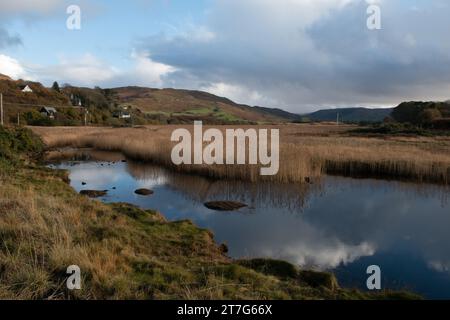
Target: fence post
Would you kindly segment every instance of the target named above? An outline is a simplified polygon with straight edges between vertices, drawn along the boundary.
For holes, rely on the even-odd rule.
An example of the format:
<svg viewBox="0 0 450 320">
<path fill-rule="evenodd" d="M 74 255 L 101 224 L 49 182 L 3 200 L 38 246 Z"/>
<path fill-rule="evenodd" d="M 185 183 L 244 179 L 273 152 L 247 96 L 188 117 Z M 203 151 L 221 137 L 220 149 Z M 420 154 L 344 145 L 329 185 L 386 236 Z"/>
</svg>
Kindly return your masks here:
<svg viewBox="0 0 450 320">
<path fill-rule="evenodd" d="M 4 125 L 4 121 L 3 106 L 3 95 L 4 94 L 0 93 L 0 105 L 1 123 L 2 127 Z"/>
</svg>

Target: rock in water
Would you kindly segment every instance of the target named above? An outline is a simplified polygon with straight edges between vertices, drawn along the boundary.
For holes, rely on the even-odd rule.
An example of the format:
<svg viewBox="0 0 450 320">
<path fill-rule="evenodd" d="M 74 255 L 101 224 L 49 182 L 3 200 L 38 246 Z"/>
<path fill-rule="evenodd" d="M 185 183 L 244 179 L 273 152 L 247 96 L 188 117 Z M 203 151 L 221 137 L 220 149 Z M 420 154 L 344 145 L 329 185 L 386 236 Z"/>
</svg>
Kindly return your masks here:
<svg viewBox="0 0 450 320">
<path fill-rule="evenodd" d="M 139 189 L 135 190 L 135 193 L 139 195 L 146 196 L 152 195 L 154 193 L 153 191 L 148 189 L 142 188 L 143 189 Z"/>
<path fill-rule="evenodd" d="M 79 194 L 87 196 L 91 198 L 96 198 L 104 196 L 108 193 L 107 192 L 106 190 L 101 191 L 97 190 L 83 190 L 79 192 L 81 193 Z"/>
<path fill-rule="evenodd" d="M 234 211 L 242 208 L 247 207 L 247 205 L 239 202 L 231 201 L 214 201 L 212 202 L 208 202 L 203 205 L 209 209 L 219 211 Z"/>
</svg>

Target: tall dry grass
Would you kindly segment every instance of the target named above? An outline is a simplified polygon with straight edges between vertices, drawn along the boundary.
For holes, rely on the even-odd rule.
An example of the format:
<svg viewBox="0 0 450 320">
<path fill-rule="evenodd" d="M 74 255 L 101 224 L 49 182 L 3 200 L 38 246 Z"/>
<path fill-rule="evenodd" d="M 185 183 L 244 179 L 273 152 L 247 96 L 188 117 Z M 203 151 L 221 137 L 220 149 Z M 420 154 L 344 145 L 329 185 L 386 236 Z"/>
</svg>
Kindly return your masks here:
<svg viewBox="0 0 450 320">
<path fill-rule="evenodd" d="M 110 206 L 78 195 L 55 173 L 48 170 L 20 168 L 6 179 L 0 178 L 0 295 L 0 299 L 66 299 L 70 298 L 93 299 L 183 298 L 184 286 L 196 282 L 195 276 L 198 265 L 211 266 L 227 264 L 230 260 L 223 255 L 208 231 L 199 229 L 189 222 L 166 222 L 159 213 L 146 212 L 124 204 Z M 66 287 L 66 268 L 73 264 L 78 265 L 82 273 L 82 290 L 69 292 Z M 198 295 L 204 286 L 196 285 L 192 287 L 193 294 Z M 216 298 L 221 294 L 219 290 L 215 290 Z"/>
<path fill-rule="evenodd" d="M 323 287 L 302 278 L 305 271 L 299 271 L 287 278 L 283 275 L 268 275 L 225 257 L 208 230 L 198 228 L 190 221 L 167 222 L 160 214 L 152 211 L 144 211 L 127 204 L 117 204 L 107 205 L 78 195 L 62 180 L 59 172 L 39 167 L 28 167 L 16 167 L 9 177 L 0 177 L 0 282 L 0 299 L 224 299 L 261 300 L 278 299 L 369 299 L 378 297 L 353 290 L 348 290 L 337 287 Z M 74 264 L 80 266 L 82 279 L 81 290 L 69 291 L 66 287 L 66 268 Z M 317 279 L 327 285 L 327 279 L 335 279 L 331 274 L 313 273 Z M 385 298 L 389 295 L 382 294 L 379 298 Z"/>
<path fill-rule="evenodd" d="M 441 183 L 448 184 L 450 180 L 450 138 L 411 138 L 391 137 L 379 138 L 355 137 L 344 133 L 350 126 L 323 125 L 319 126 L 303 125 L 287 125 L 280 128 L 280 170 L 276 176 L 260 177 L 258 165 L 192 165 L 173 166 L 170 156 L 173 145 L 170 141 L 170 135 L 177 126 L 154 126 L 134 128 L 32 128 L 40 136 L 49 147 L 90 147 L 101 150 L 122 152 L 126 156 L 135 160 L 150 162 L 168 167 L 174 170 L 217 178 L 224 178 L 254 181 L 265 179 L 280 182 L 294 182 L 303 181 L 307 178 L 319 177 L 324 174 L 333 174 L 368 177 L 379 177 Z"/>
</svg>

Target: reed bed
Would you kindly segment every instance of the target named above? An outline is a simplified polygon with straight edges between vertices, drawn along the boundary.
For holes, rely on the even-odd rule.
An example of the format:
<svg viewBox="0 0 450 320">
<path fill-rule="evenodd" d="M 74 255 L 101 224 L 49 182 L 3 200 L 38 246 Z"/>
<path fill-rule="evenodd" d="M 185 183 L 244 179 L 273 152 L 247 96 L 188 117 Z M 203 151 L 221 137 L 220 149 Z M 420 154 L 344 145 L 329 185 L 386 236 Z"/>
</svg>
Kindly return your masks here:
<svg viewBox="0 0 450 320">
<path fill-rule="evenodd" d="M 267 180 L 279 182 L 304 182 L 328 174 L 362 177 L 387 178 L 448 184 L 450 180 L 450 139 L 443 137 L 428 138 L 418 137 L 387 137 L 377 138 L 352 136 L 346 133 L 351 127 L 327 125 L 318 126 L 304 125 L 286 125 L 280 127 L 280 170 L 276 176 L 259 176 L 260 165 L 173 165 L 170 156 L 174 143 L 170 142 L 170 135 L 177 126 L 150 126 L 134 128 L 86 128 L 34 127 L 34 131 L 41 136 L 46 145 L 51 148 L 66 147 L 88 147 L 100 150 L 121 152 L 130 159 L 158 164 L 176 171 L 201 175 L 209 177 L 252 181 Z"/>
</svg>

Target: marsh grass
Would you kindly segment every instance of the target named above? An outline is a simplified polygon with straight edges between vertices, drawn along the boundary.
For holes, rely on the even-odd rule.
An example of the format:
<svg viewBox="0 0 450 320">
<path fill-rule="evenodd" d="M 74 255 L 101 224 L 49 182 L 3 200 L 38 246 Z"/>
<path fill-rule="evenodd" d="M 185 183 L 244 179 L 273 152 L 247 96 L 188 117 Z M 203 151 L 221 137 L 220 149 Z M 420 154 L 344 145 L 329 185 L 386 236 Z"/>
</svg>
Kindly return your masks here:
<svg viewBox="0 0 450 320">
<path fill-rule="evenodd" d="M 209 231 L 197 227 L 190 221 L 167 222 L 160 213 L 150 210 L 145 211 L 131 205 L 121 203 L 108 205 L 77 194 L 67 183 L 67 172 L 49 169 L 36 164 L 28 155 L 39 151 L 41 144 L 27 131 L 4 130 L 0 127 L 0 274 L 0 299 L 342 299 L 419 298 L 414 295 L 396 292 L 392 293 L 370 294 L 328 285 L 333 276 L 309 272 L 308 281 L 297 268 L 286 263 L 269 262 L 270 266 L 281 265 L 291 271 L 290 275 L 266 272 L 267 268 L 260 268 L 264 262 L 252 263 L 237 262 L 225 256 Z M 66 290 L 67 267 L 74 264 L 80 266 L 82 279 L 82 289 L 78 291 Z"/>
<path fill-rule="evenodd" d="M 450 137 L 382 137 L 374 138 L 353 136 L 346 133 L 352 126 L 315 125 L 284 125 L 280 131 L 280 170 L 276 176 L 261 176 L 259 165 L 189 165 L 173 166 L 170 155 L 173 145 L 170 141 L 170 135 L 176 126 L 156 126 L 114 129 L 110 128 L 57 128 L 37 127 L 32 129 L 42 137 L 45 143 L 51 148 L 70 146 L 75 147 L 91 147 L 101 150 L 122 152 L 127 158 L 162 165 L 176 171 L 201 175 L 209 177 L 253 181 L 267 180 L 279 182 L 303 182 L 312 178 L 317 178 L 324 174 L 330 174 L 360 177 L 387 178 L 448 184 L 450 180 Z"/>
<path fill-rule="evenodd" d="M 338 287 L 329 287 L 326 281 L 311 286 L 293 273 L 290 278 L 281 275 L 265 273 L 244 264 L 238 263 L 223 255 L 210 232 L 199 228 L 189 221 L 167 222 L 158 212 L 141 210 L 128 204 L 107 205 L 78 195 L 60 178 L 64 176 L 57 171 L 43 171 L 39 168 L 22 168 L 7 180 L 2 180 L 0 187 L 0 233 L 2 241 L 0 248 L 0 299 L 7 299 L 377 299 L 377 296 Z M 82 272 L 82 291 L 68 291 L 66 287 L 66 267 L 73 264 L 79 265 Z"/>
</svg>

